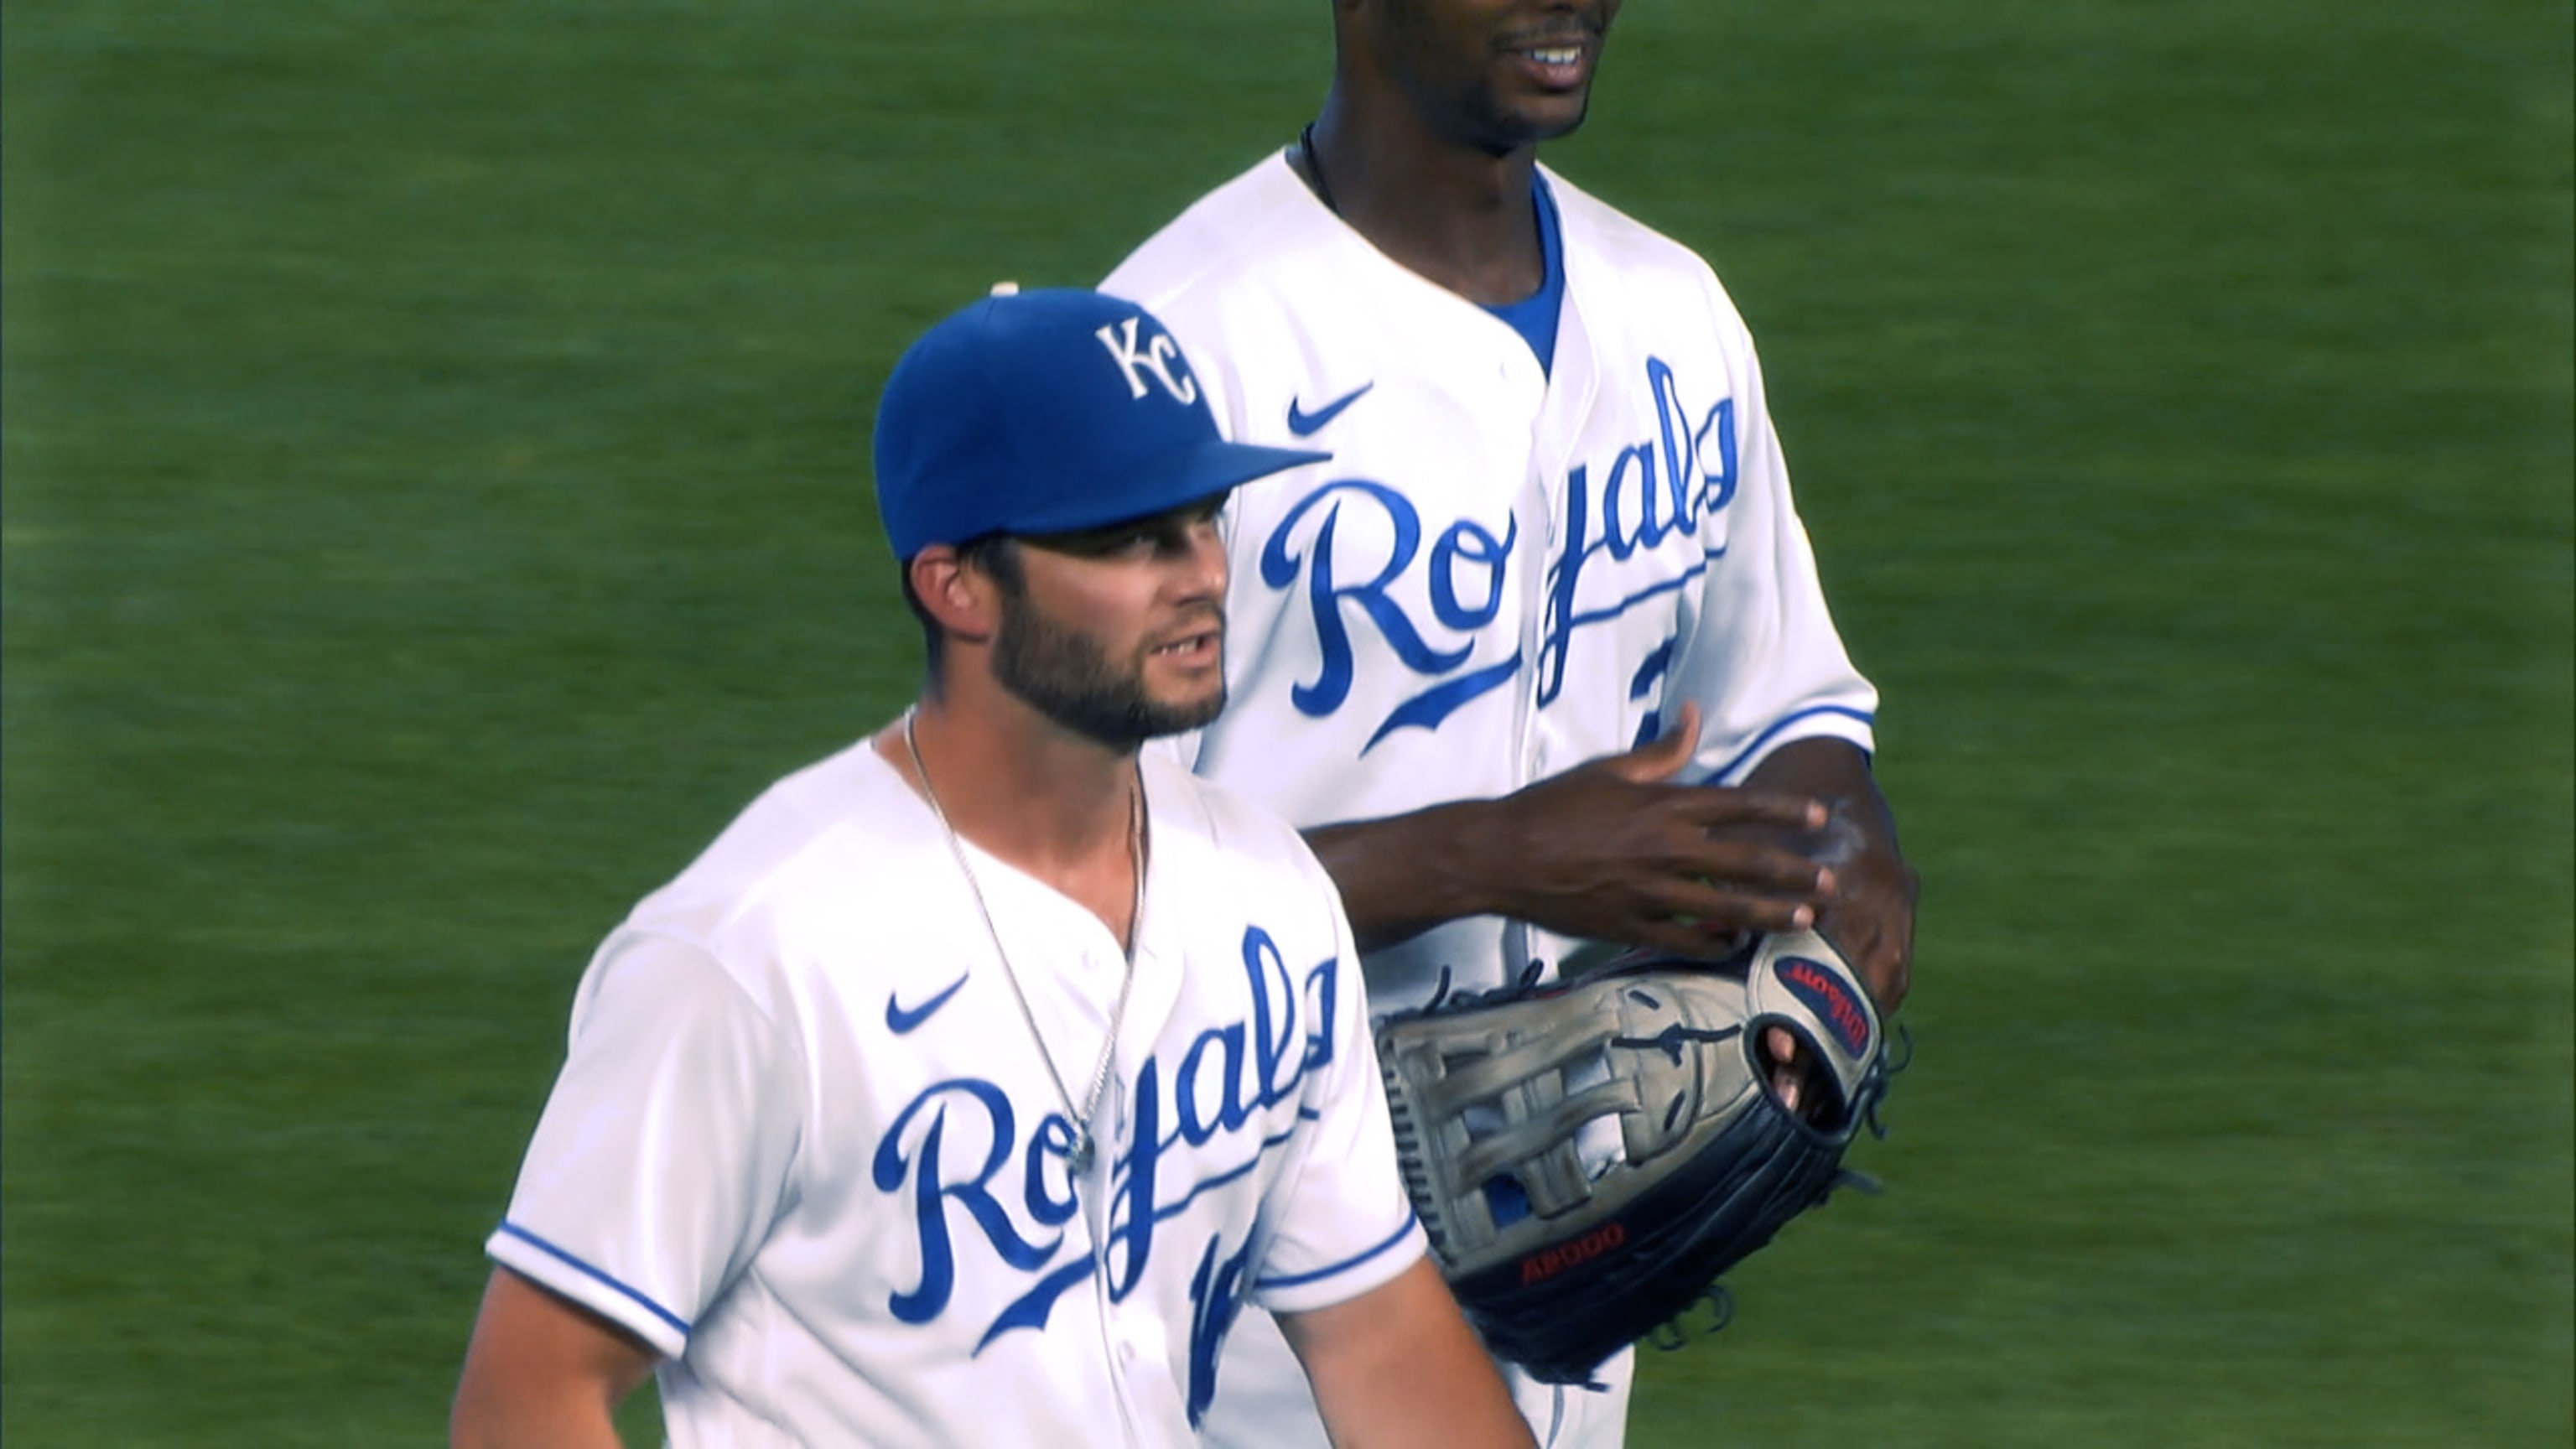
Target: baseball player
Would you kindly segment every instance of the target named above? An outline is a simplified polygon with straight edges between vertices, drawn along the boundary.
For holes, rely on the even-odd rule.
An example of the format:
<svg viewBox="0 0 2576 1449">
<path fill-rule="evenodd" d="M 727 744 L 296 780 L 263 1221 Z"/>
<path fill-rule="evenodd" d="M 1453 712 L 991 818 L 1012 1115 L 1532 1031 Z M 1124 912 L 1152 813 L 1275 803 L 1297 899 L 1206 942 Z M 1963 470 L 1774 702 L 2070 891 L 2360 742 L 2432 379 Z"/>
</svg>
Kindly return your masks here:
<svg viewBox="0 0 2576 1449">
<path fill-rule="evenodd" d="M 1915 882 L 1869 768 L 1877 696 L 1839 642 L 1792 499 L 1749 332 L 1706 262 L 1537 165 L 1536 145 L 1579 125 L 1617 4 L 1490 0 L 1336 0 L 1336 70 L 1320 116 L 1291 144 L 1188 208 L 1103 283 L 1168 319 L 1231 435 L 1287 435 L 1333 451 L 1330 462 L 1283 470 L 1234 494 L 1224 521 L 1234 564 L 1229 712 L 1179 747 L 1199 773 L 1277 808 L 1304 829 L 1346 898 L 1376 1005 L 1391 1009 L 1561 966 L 1609 943 L 1719 956 L 1746 932 L 1818 927 L 1834 938 L 1890 1012 L 1907 991 Z M 1210 1435 L 1243 1445 L 1323 1442 L 1286 1354 L 1249 1324 L 1237 1337 Z M 1587 1391 L 1514 1381 L 1543 1444 L 1617 1445 L 1624 1435 L 1626 1356 Z"/>
<path fill-rule="evenodd" d="M 567 1056 L 488 1254 L 496 1261 L 453 1411 L 458 1444 L 614 1445 L 613 1406 L 653 1372 L 675 1446 L 1195 1443 L 1229 1328 L 1248 1304 L 1277 1315 L 1336 1435 L 1394 1443 L 1529 1444 L 1526 1428 L 1439 1277 L 1399 1182 L 1352 940 L 1328 878 L 1292 829 L 1138 745 L 1209 720 L 1223 703 L 1225 554 L 1213 521 L 1230 487 L 1318 455 L 1225 443 L 1173 339 L 1142 309 L 1089 292 L 1031 292 L 983 300 L 927 333 L 889 379 L 877 430 L 878 499 L 932 658 L 919 704 L 874 736 L 777 783 L 607 938 L 578 988 Z"/>
</svg>

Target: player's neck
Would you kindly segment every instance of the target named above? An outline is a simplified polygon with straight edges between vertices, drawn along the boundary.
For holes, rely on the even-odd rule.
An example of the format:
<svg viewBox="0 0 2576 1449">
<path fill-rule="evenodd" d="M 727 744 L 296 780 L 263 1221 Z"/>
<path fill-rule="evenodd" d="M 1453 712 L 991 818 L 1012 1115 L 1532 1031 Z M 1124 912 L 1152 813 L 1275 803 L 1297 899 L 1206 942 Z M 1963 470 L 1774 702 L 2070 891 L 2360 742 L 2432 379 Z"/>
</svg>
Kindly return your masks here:
<svg viewBox="0 0 2576 1449">
<path fill-rule="evenodd" d="M 1499 156 L 1437 137 L 1416 124 L 1359 120 L 1338 95 L 1329 99 L 1311 134 L 1312 167 L 1299 147 L 1297 169 L 1322 196 L 1344 221 L 1395 262 L 1480 306 L 1522 301 L 1544 284 L 1545 264 L 1532 191 L 1536 147 L 1526 146 Z"/>
<path fill-rule="evenodd" d="M 1000 690 L 959 689 L 954 683 L 939 697 L 920 700 L 911 719 L 912 738 L 908 747 L 902 720 L 876 736 L 875 748 L 919 793 L 925 785 L 913 768 L 913 746 L 945 821 L 959 836 L 1093 910 L 1118 939 L 1125 941 L 1132 926 L 1136 834 L 1141 786 L 1135 751 L 1121 751 L 1062 728 Z"/>
</svg>

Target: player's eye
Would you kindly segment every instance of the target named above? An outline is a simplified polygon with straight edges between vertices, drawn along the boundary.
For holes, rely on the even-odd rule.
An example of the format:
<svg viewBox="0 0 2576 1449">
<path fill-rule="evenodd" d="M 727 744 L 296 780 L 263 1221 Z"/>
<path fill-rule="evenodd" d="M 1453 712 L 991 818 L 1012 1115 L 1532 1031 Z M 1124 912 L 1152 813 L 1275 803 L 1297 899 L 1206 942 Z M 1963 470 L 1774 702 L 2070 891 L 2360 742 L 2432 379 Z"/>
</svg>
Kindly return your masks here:
<svg viewBox="0 0 2576 1449">
<path fill-rule="evenodd" d="M 1151 529 L 1135 524 L 1121 524 L 1101 528 L 1030 536 L 1026 541 L 1032 545 L 1051 552 L 1089 558 L 1107 557 L 1135 552 L 1151 542 Z"/>
<path fill-rule="evenodd" d="M 1085 557 L 1149 557 L 1162 553 L 1186 553 L 1205 530 L 1216 527 L 1224 506 L 1223 494 L 1138 520 L 1086 530 L 1031 536 L 1025 541 L 1050 551 Z"/>
</svg>

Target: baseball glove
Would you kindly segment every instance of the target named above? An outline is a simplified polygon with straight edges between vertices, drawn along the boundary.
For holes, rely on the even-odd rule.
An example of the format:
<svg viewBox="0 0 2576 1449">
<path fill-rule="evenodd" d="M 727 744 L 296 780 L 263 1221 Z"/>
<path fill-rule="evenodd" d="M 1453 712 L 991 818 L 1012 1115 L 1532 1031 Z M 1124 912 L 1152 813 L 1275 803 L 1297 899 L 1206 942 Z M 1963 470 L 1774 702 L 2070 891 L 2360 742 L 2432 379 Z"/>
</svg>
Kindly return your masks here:
<svg viewBox="0 0 2576 1449">
<path fill-rule="evenodd" d="M 1376 1038 L 1407 1186 L 1455 1295 L 1492 1350 L 1548 1383 L 1580 1383 L 1618 1349 L 1670 1323 L 1704 1295 L 1725 1307 L 1715 1279 L 1843 1181 L 1840 1159 L 1886 1089 L 1882 1028 L 1866 990 L 1833 948 L 1812 932 L 1767 936 L 1733 961 L 1716 964 L 1634 953 L 1570 980 L 1451 998 L 1379 1021 Z M 1797 1037 L 1814 1068 L 1796 1111 L 1773 1093 L 1763 1040 L 1774 1025 Z"/>
</svg>

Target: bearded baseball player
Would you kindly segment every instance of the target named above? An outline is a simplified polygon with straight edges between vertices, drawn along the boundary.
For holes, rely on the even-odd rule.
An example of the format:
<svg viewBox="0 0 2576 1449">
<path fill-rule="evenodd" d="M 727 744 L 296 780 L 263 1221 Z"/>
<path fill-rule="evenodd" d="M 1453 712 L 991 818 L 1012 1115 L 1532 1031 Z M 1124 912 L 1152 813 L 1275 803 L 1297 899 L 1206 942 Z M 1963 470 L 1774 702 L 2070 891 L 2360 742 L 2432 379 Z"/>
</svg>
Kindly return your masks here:
<svg viewBox="0 0 2576 1449">
<path fill-rule="evenodd" d="M 606 939 L 578 988 L 565 1062 L 488 1253 L 496 1261 L 453 1410 L 453 1441 L 473 1445 L 614 1445 L 613 1407 L 654 1372 L 675 1446 L 1180 1444 L 1196 1442 L 1228 1329 L 1248 1304 L 1276 1315 L 1332 1432 L 1345 1442 L 1528 1445 L 1527 1429 L 1432 1262 L 1398 1176 L 1352 937 L 1326 873 L 1290 827 L 1138 746 L 1213 718 L 1224 701 L 1226 555 L 1215 521 L 1228 489 L 1318 455 L 1222 442 L 1197 380 L 1170 336 L 1138 307 L 1089 292 L 1031 292 L 982 300 L 926 334 L 888 381 L 876 435 L 879 505 L 932 659 L 918 705 L 870 738 L 777 783 Z"/>
<path fill-rule="evenodd" d="M 1916 883 L 1869 765 L 1877 697 L 1839 641 L 1792 497 L 1749 332 L 1706 262 L 1538 165 L 1536 146 L 1581 124 L 1617 0 L 1334 0 L 1336 67 L 1321 113 L 1292 143 L 1205 197 L 1144 244 L 1103 285 L 1167 318 L 1230 436 L 1286 436 L 1334 454 L 1239 489 L 1223 519 L 1234 564 L 1229 712 L 1177 746 L 1198 772 L 1279 810 L 1302 828 L 1345 895 L 1376 1007 L 1398 1009 L 1587 959 L 1605 944 L 1716 958 L 1753 933 L 1820 928 L 1892 1013 L 1907 991 Z M 1325 1441 L 1289 1354 L 1251 1322 L 1236 1338 L 1209 1431 L 1218 1442 L 1271 1446 Z M 1631 1355 L 1570 1390 L 1513 1374 L 1516 1396 L 1542 1444 L 1609 1446 L 1622 1442 Z"/>
</svg>

